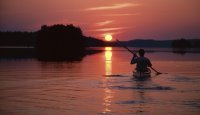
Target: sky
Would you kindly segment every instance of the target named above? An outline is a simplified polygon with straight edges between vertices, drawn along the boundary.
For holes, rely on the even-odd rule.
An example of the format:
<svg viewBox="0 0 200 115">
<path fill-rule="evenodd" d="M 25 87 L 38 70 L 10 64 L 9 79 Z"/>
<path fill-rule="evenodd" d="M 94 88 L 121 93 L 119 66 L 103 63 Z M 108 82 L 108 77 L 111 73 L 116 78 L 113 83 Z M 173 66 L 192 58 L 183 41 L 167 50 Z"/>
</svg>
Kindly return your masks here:
<svg viewBox="0 0 200 115">
<path fill-rule="evenodd" d="M 106 34 L 111 34 L 113 38 L 125 40 L 136 39 L 158 39 L 158 40 L 183 38 L 192 39 L 196 38 L 200 39 L 200 0 L 0 0 L 0 31 L 35 31 L 39 30 L 42 25 L 65 24 L 73 24 L 81 28 L 85 36 L 90 36 L 98 38 L 103 39 Z"/>
</svg>

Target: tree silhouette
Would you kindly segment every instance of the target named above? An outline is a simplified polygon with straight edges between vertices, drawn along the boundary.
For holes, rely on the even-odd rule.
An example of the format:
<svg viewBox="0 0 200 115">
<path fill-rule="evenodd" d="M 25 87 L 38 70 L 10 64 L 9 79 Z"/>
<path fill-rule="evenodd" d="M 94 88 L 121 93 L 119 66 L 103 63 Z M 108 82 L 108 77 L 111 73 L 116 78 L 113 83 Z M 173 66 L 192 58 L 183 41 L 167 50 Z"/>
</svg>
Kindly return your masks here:
<svg viewBox="0 0 200 115">
<path fill-rule="evenodd" d="M 189 41 L 185 39 L 182 38 L 178 40 L 173 40 L 171 46 L 174 48 L 190 48 L 191 46 L 191 45 L 190 41 Z"/>
<path fill-rule="evenodd" d="M 184 55 L 187 51 L 187 48 L 191 48 L 191 45 L 190 41 L 183 38 L 177 40 L 173 40 L 171 45 L 173 49 L 173 53 L 176 53 Z"/>
<path fill-rule="evenodd" d="M 58 25 L 49 26 L 43 25 L 39 31 L 38 34 L 36 41 L 36 45 L 37 57 L 41 60 L 56 60 L 75 59 L 79 59 L 83 55 L 85 47 L 85 40 L 82 33 L 81 29 L 72 25 L 73 24 L 68 25 L 64 26 L 66 25 L 56 24 Z"/>
</svg>

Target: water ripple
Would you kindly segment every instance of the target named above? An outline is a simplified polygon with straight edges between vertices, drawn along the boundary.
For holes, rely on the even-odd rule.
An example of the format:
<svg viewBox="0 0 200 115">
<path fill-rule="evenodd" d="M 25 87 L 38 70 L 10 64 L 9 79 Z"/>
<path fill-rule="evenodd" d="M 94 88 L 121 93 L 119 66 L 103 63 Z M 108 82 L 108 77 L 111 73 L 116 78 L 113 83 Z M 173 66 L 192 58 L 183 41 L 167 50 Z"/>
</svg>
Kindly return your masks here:
<svg viewBox="0 0 200 115">
<path fill-rule="evenodd" d="M 112 86 L 112 88 L 116 88 L 122 90 L 132 89 L 139 90 L 173 90 L 174 88 L 166 86 L 161 86 L 147 87 L 142 87 L 138 86 L 134 87 L 120 86 Z"/>
<path fill-rule="evenodd" d="M 137 104 L 146 103 L 143 101 L 131 100 L 127 100 L 129 101 L 124 101 L 116 102 L 116 104 Z"/>
<path fill-rule="evenodd" d="M 183 76 L 174 76 L 173 78 L 169 78 L 170 81 L 177 82 L 200 82 L 200 78 L 189 77 Z"/>
</svg>

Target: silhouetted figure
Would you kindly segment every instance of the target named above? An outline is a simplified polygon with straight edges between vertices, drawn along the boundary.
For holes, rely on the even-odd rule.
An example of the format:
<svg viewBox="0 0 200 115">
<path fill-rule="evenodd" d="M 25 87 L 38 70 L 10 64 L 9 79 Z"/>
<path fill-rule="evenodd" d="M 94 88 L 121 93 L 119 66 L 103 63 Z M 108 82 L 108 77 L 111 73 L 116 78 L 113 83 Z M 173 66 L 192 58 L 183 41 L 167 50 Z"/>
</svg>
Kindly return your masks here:
<svg viewBox="0 0 200 115">
<path fill-rule="evenodd" d="M 144 49 L 140 49 L 139 52 L 139 56 L 141 57 L 139 57 L 135 54 L 134 53 L 133 57 L 131 61 L 131 64 L 136 64 L 134 63 L 138 64 L 136 66 L 136 71 L 139 72 L 146 72 L 150 70 L 147 68 L 152 66 L 152 65 L 149 59 L 145 57 L 144 56 L 145 52 Z"/>
</svg>

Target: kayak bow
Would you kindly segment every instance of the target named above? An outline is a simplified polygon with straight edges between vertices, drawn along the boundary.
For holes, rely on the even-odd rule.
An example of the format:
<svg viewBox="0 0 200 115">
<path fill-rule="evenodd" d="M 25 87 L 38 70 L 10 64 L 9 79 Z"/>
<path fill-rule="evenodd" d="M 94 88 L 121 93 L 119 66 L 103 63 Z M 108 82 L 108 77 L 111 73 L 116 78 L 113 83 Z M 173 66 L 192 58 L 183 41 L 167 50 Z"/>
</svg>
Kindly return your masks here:
<svg viewBox="0 0 200 115">
<path fill-rule="evenodd" d="M 151 71 L 144 72 L 140 72 L 134 71 L 133 74 L 134 77 L 139 78 L 146 78 L 151 76 Z"/>
</svg>

